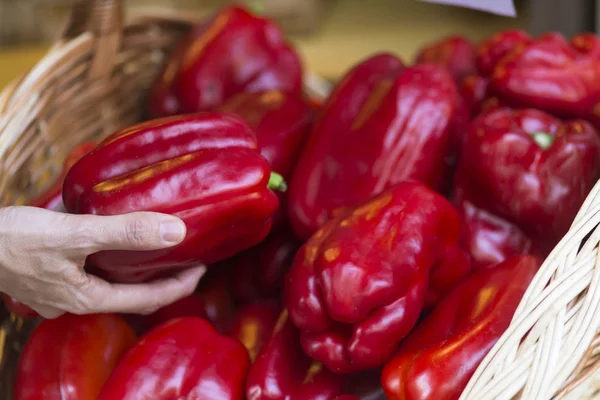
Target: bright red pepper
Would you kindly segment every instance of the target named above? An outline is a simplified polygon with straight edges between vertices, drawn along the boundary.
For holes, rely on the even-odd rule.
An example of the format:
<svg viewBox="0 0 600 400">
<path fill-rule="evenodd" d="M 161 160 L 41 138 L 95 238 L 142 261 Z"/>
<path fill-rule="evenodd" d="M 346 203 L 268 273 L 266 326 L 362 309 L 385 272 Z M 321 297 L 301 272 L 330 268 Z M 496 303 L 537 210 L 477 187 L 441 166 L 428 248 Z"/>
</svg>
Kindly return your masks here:
<svg viewBox="0 0 600 400">
<path fill-rule="evenodd" d="M 279 90 L 253 93 L 242 93 L 232 97 L 219 110 L 237 114 L 246 120 L 255 131 L 261 155 L 267 159 L 273 171 L 277 171 L 288 182 L 300 155 L 313 121 L 313 110 L 299 95 Z M 285 193 L 278 193 L 280 206 L 274 217 L 274 225 L 282 225 L 285 219 L 285 210 L 286 198 Z"/>
<path fill-rule="evenodd" d="M 246 387 L 246 399 L 254 400 L 332 400 L 342 392 L 345 377 L 333 373 L 327 369 L 323 365 L 312 360 L 304 354 L 300 345 L 300 333 L 289 319 L 288 313 L 285 309 L 281 314 L 268 341 L 263 347 L 251 368 L 247 378 Z"/>
<path fill-rule="evenodd" d="M 469 233 L 466 244 L 477 264 L 482 265 L 482 257 L 486 261 L 501 261 L 508 256 L 531 249 L 530 237 L 536 251 L 547 252 L 567 231 L 583 201 L 600 175 L 600 139 L 596 130 L 586 121 L 574 121 L 564 122 L 545 113 L 533 109 L 517 110 L 498 108 L 485 113 L 473 120 L 458 168 L 454 188 L 454 199 L 462 214 L 467 217 L 464 225 Z M 504 243 L 503 237 L 510 241 Z"/>
<path fill-rule="evenodd" d="M 532 42 L 532 38 L 524 31 L 515 29 L 498 32 L 480 43 L 477 48 L 476 63 L 479 74 L 485 77 L 489 77 L 493 72 L 498 63 L 509 53 L 516 48 L 521 48 Z"/>
<path fill-rule="evenodd" d="M 207 321 L 194 317 L 185 317 L 160 325 L 142 337 L 121 359 L 103 388 L 98 400 L 142 400 L 198 399 L 202 398 L 227 400 L 236 399 L 242 400 L 244 383 L 250 365 L 247 351 L 239 341 L 219 334 L 214 329 Z"/>
<path fill-rule="evenodd" d="M 235 94 L 243 92 L 256 92 L 277 89 L 299 93 L 302 89 L 302 66 L 299 56 L 286 40 L 279 28 L 271 21 L 251 15 L 248 11 L 238 7 L 227 7 L 220 11 L 208 22 L 199 26 L 184 38 L 173 51 L 150 93 L 148 111 L 150 118 L 185 113 L 214 110 Z"/>
<path fill-rule="evenodd" d="M 122 355 L 135 341 L 134 331 L 120 316 L 107 314 L 78 316 L 66 314 L 56 319 L 42 321 L 31 334 L 21 354 L 17 368 L 14 391 L 14 400 L 96 400 L 104 383 L 108 378 L 113 368 Z"/>
<path fill-rule="evenodd" d="M 587 120 L 600 129 L 600 52 L 574 46 L 560 34 L 547 34 L 526 45 L 514 49 L 495 66 L 488 89 L 489 95 L 498 98 L 503 105 L 537 108 L 562 118 L 579 118 Z M 572 41 L 590 43 L 588 36 L 580 40 L 576 37 Z M 591 44 L 591 49 L 598 45 Z"/>
<path fill-rule="evenodd" d="M 458 398 L 474 372 L 487 353 L 509 326 L 514 313 L 522 297 L 540 265 L 539 260 L 531 256 L 519 256 L 508 260 L 494 268 L 482 271 L 470 278 L 454 290 L 402 343 L 394 358 L 387 363 L 383 371 L 381 381 L 389 400 L 452 400 Z"/>
<path fill-rule="evenodd" d="M 239 340 L 248 351 L 252 363 L 255 360 L 262 348 L 269 339 L 280 314 L 280 307 L 277 302 L 269 301 L 263 301 L 261 302 L 252 304 L 245 306 L 238 311 L 235 317 L 229 336 L 233 337 Z"/>
<path fill-rule="evenodd" d="M 442 65 L 449 70 L 457 82 L 461 82 L 464 77 L 476 73 L 475 52 L 475 47 L 469 40 L 462 36 L 458 35 L 452 35 L 441 39 L 427 45 L 418 52 L 416 59 L 416 63 L 429 63 Z"/>
<path fill-rule="evenodd" d="M 277 196 L 269 189 L 273 182 L 281 184 L 281 177 L 271 172 L 267 161 L 259 154 L 255 136 L 251 128 L 237 116 L 224 113 L 201 113 L 148 121 L 114 133 L 73 166 L 65 178 L 63 195 L 67 211 L 87 214 L 110 215 L 139 211 L 152 211 L 168 213 L 182 218 L 187 227 L 187 236 L 181 244 L 169 249 L 154 251 L 103 251 L 90 256 L 87 261 L 93 271 L 108 280 L 123 282 L 137 282 L 154 278 L 176 269 L 219 261 L 258 243 L 269 233 L 272 216 L 278 205 Z"/>
<path fill-rule="evenodd" d="M 453 119 L 459 96 L 451 75 L 441 67 L 434 65 L 420 65 L 405 69 L 399 59 L 392 55 L 381 54 L 372 57 L 355 67 L 341 80 L 328 100 L 311 134 L 293 175 L 289 193 L 289 216 L 294 231 L 300 238 L 307 238 L 326 222 L 336 210 L 342 207 L 351 207 L 397 183 L 407 179 L 420 180 L 435 188 L 442 187 L 449 171 L 445 158 L 452 150 L 451 134 Z"/>
<path fill-rule="evenodd" d="M 301 244 L 287 229 L 282 229 L 272 232 L 262 243 L 223 262 L 228 265 L 227 271 L 231 294 L 240 302 L 247 303 L 263 298 L 276 297 L 281 293 L 285 275 L 292 263 L 294 257 Z"/>
<path fill-rule="evenodd" d="M 314 359 L 323 363 L 332 371 L 348 373 L 379 367 L 390 357 L 398 344 L 412 329 L 422 310 L 430 272 L 438 264 L 445 265 L 445 256 L 458 246 L 461 228 L 458 214 L 448 201 L 419 182 L 405 181 L 331 220 L 308 240 L 297 254 L 291 269 L 286 278 L 284 297 L 291 319 L 302 331 L 301 341 L 305 352 Z"/>
</svg>

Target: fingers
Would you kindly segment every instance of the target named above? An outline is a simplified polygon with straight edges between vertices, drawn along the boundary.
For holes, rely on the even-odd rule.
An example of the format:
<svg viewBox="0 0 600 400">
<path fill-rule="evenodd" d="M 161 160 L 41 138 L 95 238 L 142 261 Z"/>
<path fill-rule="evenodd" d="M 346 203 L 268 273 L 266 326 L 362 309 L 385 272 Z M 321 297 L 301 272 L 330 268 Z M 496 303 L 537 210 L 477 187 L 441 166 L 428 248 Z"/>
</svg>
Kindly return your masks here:
<svg viewBox="0 0 600 400">
<path fill-rule="evenodd" d="M 94 313 L 111 313 L 115 312 L 126 313 L 148 314 L 191 294 L 195 289 L 199 280 L 205 272 L 205 267 L 201 266 L 185 270 L 171 278 L 144 284 L 111 284 L 96 277 L 89 276 L 90 281 L 85 290 L 86 301 L 83 309 L 77 309 L 70 311 L 77 314 Z"/>
<path fill-rule="evenodd" d="M 74 225 L 76 231 L 79 235 L 73 238 L 74 243 L 79 243 L 81 249 L 89 253 L 104 250 L 156 250 L 176 245 L 184 239 L 186 234 L 186 226 L 179 218 L 165 214 L 146 212 L 133 213 L 113 216 L 70 215 L 68 223 Z"/>
</svg>

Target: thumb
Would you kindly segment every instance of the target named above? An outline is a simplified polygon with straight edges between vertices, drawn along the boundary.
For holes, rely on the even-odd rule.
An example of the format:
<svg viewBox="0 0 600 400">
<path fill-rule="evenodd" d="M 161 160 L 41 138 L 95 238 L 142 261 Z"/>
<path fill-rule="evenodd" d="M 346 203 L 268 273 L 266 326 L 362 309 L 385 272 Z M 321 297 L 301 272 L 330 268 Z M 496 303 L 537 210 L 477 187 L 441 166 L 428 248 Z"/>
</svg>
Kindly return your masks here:
<svg viewBox="0 0 600 400">
<path fill-rule="evenodd" d="M 146 212 L 137 212 L 127 214 L 111 216 L 73 215 L 73 223 L 87 228 L 83 230 L 89 236 L 83 239 L 90 245 L 94 251 L 107 250 L 155 250 L 174 246 L 180 243 L 186 236 L 186 227 L 183 221 L 176 217 L 165 214 Z"/>
</svg>

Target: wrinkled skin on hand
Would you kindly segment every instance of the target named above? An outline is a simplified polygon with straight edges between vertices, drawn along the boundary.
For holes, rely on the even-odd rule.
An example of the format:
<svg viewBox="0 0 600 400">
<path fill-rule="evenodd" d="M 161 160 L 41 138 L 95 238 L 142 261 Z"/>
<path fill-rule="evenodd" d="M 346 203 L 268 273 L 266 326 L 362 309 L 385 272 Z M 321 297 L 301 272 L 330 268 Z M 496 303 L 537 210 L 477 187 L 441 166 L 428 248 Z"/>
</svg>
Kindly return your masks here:
<svg viewBox="0 0 600 400">
<path fill-rule="evenodd" d="M 284 300 L 292 321 L 302 331 L 301 340 L 304 351 L 314 359 L 323 363 L 332 371 L 348 373 L 374 368 L 381 365 L 391 356 L 399 342 L 409 333 L 420 315 L 425 299 L 429 274 L 436 264 L 444 264 L 444 257 L 457 247 L 461 228 L 458 214 L 447 200 L 418 182 L 406 181 L 395 186 L 331 220 L 322 228 L 300 249 L 286 278 Z"/>
</svg>

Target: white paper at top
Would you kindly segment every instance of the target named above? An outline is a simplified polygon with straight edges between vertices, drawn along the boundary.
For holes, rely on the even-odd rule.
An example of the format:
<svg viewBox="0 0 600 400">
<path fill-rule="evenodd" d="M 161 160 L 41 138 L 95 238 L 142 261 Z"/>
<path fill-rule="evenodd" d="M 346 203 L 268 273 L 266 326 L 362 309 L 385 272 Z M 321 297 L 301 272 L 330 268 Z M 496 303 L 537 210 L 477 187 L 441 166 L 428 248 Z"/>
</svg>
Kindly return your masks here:
<svg viewBox="0 0 600 400">
<path fill-rule="evenodd" d="M 516 11 L 514 5 L 513 0 L 420 0 L 427 2 L 458 6 L 480 10 L 500 15 L 514 17 L 516 16 Z"/>
</svg>

